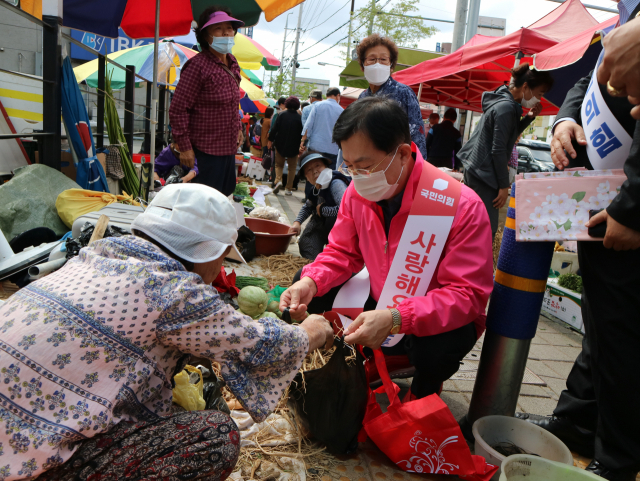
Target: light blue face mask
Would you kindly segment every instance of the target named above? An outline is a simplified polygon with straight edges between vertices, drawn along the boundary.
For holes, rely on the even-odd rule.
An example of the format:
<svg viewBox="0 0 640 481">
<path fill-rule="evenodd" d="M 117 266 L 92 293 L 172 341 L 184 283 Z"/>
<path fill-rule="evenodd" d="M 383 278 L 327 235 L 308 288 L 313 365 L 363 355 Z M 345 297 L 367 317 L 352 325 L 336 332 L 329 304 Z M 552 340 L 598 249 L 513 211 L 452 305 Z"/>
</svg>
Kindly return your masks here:
<svg viewBox="0 0 640 481">
<path fill-rule="evenodd" d="M 235 41 L 235 37 L 213 37 L 210 46 L 216 51 L 222 54 L 230 54 L 234 45 Z"/>
</svg>

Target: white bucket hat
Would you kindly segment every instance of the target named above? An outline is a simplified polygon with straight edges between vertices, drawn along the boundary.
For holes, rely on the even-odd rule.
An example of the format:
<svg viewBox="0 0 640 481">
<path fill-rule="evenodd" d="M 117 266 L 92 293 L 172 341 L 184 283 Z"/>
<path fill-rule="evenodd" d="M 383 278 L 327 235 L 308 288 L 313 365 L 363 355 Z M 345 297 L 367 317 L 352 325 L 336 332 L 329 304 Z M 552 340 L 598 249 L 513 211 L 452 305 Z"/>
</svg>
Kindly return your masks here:
<svg viewBox="0 0 640 481">
<path fill-rule="evenodd" d="M 245 262 L 236 246 L 237 235 L 237 223 L 235 210 L 228 198 L 213 188 L 200 184 L 172 184 L 164 187 L 154 198 L 145 211 L 134 220 L 131 226 L 132 231 L 140 231 L 153 239 L 181 258 L 194 263 L 204 263 L 220 258 L 229 245 L 233 247 L 228 257 Z"/>
</svg>

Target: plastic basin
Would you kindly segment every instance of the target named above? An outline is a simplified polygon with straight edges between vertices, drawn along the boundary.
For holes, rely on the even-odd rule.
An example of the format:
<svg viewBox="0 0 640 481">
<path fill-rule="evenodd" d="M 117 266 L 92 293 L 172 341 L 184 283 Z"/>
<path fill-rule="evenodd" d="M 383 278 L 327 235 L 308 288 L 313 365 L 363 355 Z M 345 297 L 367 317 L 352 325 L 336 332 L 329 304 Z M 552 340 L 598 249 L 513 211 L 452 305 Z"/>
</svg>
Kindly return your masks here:
<svg viewBox="0 0 640 481">
<path fill-rule="evenodd" d="M 262 219 L 247 217 L 245 221 L 248 228 L 255 233 L 256 239 L 256 254 L 267 256 L 276 255 L 285 253 L 294 234 L 289 233 L 290 226 L 278 222 Z"/>
<path fill-rule="evenodd" d="M 499 479 L 501 481 L 579 481 L 598 480 L 602 481 L 603 478 L 576 467 L 534 456 L 528 455 L 514 455 L 508 457 L 502 464 L 502 472 Z"/>
<path fill-rule="evenodd" d="M 536 454 L 543 458 L 573 466 L 573 458 L 571 452 L 562 441 L 547 431 L 526 421 L 512 417 L 502 416 L 487 416 L 475 421 L 472 430 L 475 440 L 475 454 L 482 456 L 491 464 L 501 466 L 506 457 L 494 450 L 491 446 L 504 442 L 510 442 L 530 453 Z M 499 480 L 501 470 L 499 469 L 492 478 L 492 480 Z"/>
</svg>

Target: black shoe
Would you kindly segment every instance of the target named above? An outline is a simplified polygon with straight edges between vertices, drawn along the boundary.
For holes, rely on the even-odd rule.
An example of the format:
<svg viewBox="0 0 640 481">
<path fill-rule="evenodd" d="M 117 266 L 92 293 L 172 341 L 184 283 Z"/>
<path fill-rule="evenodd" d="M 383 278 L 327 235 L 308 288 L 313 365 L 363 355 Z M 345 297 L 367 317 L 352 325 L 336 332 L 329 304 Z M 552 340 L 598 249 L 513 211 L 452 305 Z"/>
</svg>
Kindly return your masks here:
<svg viewBox="0 0 640 481">
<path fill-rule="evenodd" d="M 632 470 L 618 470 L 610 469 L 603 465 L 598 461 L 595 458 L 589 465 L 586 469 L 586 471 L 599 476 L 610 481 L 635 481 L 637 473 Z"/>
<path fill-rule="evenodd" d="M 549 417 L 532 414 L 522 413 L 516 413 L 515 417 L 519 419 L 525 420 L 546 430 L 557 437 L 572 451 L 589 458 L 593 458 L 595 446 L 595 433 L 591 431 L 581 428 L 576 425 L 566 417 L 559 417 L 553 416 Z"/>
</svg>

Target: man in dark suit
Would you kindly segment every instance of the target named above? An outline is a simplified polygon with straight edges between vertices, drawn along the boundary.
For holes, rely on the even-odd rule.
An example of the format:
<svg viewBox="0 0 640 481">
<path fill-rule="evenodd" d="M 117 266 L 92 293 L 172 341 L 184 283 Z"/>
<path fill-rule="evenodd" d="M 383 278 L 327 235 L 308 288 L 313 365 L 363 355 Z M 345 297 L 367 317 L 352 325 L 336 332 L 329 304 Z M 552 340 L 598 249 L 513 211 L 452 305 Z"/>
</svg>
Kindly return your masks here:
<svg viewBox="0 0 640 481">
<path fill-rule="evenodd" d="M 459 130 L 454 125 L 457 118 L 457 114 L 455 108 L 450 108 L 445 112 L 442 123 L 433 125 L 429 130 L 426 141 L 427 151 L 427 161 L 437 167 L 443 167 L 454 168 L 453 159 L 462 146 L 462 137 Z"/>
<path fill-rule="evenodd" d="M 578 253 L 583 280 L 582 313 L 586 331 L 581 352 L 577 358 L 552 416 L 548 418 L 524 414 L 517 414 L 557 435 L 575 452 L 594 458 L 587 470 L 613 481 L 633 481 L 640 470 L 640 415 L 637 410 L 640 392 L 640 123 L 631 114 L 632 102 L 638 103 L 638 98 L 625 98 L 624 86 L 637 97 L 640 87 L 635 77 L 640 69 L 640 18 L 636 18 L 640 11 L 640 0 L 620 0 L 619 5 L 621 27 L 613 31 L 603 43 L 607 54 L 597 75 L 608 86 L 597 84 L 607 109 L 632 139 L 631 149 L 618 157 L 620 165 L 609 165 L 614 168 L 624 168 L 627 178 L 619 193 L 607 208 L 592 218 L 587 226 L 594 227 L 606 222 L 604 242 L 579 242 Z M 588 138 L 583 128 L 582 107 L 592 96 L 585 97 L 592 77 L 594 72 L 580 80 L 568 94 L 557 116 L 551 150 L 555 165 L 559 169 L 582 166 L 593 170 L 593 163 L 587 153 Z M 621 75 L 611 75 L 611 57 L 621 56 L 621 49 L 625 52 L 618 62 L 625 62 L 625 68 Z M 640 119 L 637 106 L 633 114 Z M 628 41 L 616 42 L 621 36 Z"/>
</svg>

